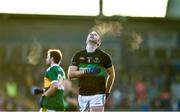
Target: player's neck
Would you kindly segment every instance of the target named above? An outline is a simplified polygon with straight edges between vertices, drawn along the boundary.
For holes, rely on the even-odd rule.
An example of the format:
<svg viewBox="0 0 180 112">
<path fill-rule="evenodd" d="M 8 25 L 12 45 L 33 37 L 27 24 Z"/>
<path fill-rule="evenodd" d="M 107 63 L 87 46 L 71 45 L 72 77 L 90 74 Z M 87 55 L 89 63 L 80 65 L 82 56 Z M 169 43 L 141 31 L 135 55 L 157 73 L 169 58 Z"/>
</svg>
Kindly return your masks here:
<svg viewBox="0 0 180 112">
<path fill-rule="evenodd" d="M 52 61 L 50 65 L 51 66 L 56 65 L 54 64 L 57 64 Z"/>
</svg>

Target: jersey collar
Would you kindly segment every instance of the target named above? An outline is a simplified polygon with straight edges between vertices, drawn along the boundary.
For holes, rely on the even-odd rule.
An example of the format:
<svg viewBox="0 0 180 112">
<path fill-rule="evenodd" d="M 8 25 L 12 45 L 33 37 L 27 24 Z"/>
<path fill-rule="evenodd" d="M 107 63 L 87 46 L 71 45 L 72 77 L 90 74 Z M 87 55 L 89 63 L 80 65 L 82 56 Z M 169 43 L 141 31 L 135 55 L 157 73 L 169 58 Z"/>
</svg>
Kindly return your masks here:
<svg viewBox="0 0 180 112">
<path fill-rule="evenodd" d="M 49 67 L 48 67 L 46 71 L 49 71 L 51 67 L 55 66 L 59 66 L 59 64 L 53 64 Z"/>
<path fill-rule="evenodd" d="M 49 67 L 58 66 L 59 66 L 59 64 L 53 64 Z"/>
</svg>

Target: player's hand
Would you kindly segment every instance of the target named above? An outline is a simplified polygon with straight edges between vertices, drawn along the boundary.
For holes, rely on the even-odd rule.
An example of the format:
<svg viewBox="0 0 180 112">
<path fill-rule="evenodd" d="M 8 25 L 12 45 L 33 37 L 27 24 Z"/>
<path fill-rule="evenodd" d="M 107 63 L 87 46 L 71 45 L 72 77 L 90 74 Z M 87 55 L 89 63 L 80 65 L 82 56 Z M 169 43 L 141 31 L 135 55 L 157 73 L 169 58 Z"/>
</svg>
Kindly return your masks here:
<svg viewBox="0 0 180 112">
<path fill-rule="evenodd" d="M 93 67 L 85 69 L 84 73 L 87 74 L 96 74 L 100 72 L 100 69 L 96 67 Z"/>
<path fill-rule="evenodd" d="M 38 95 L 43 94 L 44 90 L 39 88 L 32 88 L 32 94 L 34 95 Z"/>
</svg>

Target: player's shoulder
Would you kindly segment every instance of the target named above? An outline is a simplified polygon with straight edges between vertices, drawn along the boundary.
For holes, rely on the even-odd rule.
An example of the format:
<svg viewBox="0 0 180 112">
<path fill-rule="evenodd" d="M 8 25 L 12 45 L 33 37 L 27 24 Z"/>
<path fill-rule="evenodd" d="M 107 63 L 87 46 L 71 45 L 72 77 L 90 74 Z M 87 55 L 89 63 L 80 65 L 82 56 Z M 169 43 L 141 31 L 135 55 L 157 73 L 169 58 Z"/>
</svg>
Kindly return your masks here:
<svg viewBox="0 0 180 112">
<path fill-rule="evenodd" d="M 75 55 L 73 56 L 78 55 L 85 53 L 87 51 L 84 49 L 82 49 L 77 51 L 73 54 Z"/>
<path fill-rule="evenodd" d="M 57 71 L 64 71 L 62 67 L 56 64 L 57 65 L 52 66 L 50 69 L 50 70 Z"/>
<path fill-rule="evenodd" d="M 63 68 L 62 67 L 58 65 L 55 65 L 50 68 L 51 72 L 55 73 L 59 73 L 60 72 L 65 73 Z"/>
<path fill-rule="evenodd" d="M 110 54 L 105 51 L 101 49 L 99 49 L 95 50 L 103 56 L 107 56 L 110 57 Z"/>
</svg>

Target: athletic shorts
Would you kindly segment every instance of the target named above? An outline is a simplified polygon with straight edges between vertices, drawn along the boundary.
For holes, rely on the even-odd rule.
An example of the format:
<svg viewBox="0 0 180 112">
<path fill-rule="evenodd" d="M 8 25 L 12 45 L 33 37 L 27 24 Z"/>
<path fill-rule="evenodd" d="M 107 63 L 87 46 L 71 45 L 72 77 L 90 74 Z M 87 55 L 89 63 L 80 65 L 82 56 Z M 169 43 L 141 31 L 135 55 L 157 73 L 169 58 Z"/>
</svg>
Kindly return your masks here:
<svg viewBox="0 0 180 112">
<path fill-rule="evenodd" d="M 39 112 L 57 112 L 55 110 L 51 110 L 43 108 L 42 109 L 41 107 Z"/>
<path fill-rule="evenodd" d="M 92 95 L 88 96 L 78 95 L 78 99 L 79 107 L 81 112 L 86 111 L 90 108 L 88 107 L 102 106 L 104 106 L 105 102 L 105 94 L 95 94 L 97 95 Z"/>
</svg>

